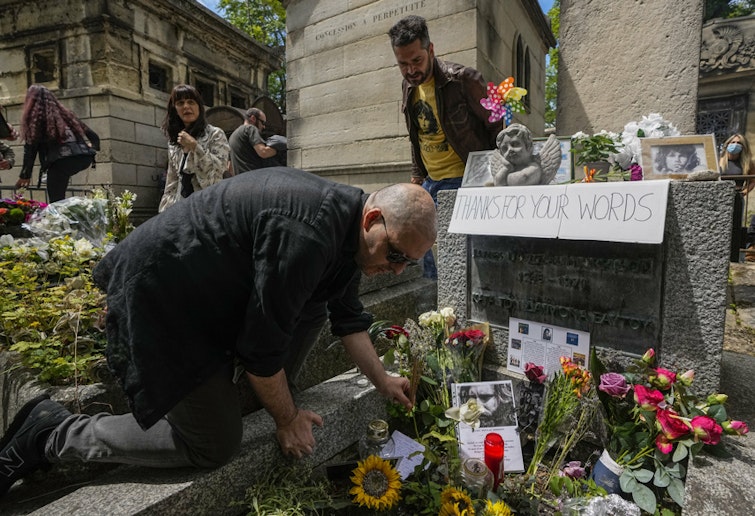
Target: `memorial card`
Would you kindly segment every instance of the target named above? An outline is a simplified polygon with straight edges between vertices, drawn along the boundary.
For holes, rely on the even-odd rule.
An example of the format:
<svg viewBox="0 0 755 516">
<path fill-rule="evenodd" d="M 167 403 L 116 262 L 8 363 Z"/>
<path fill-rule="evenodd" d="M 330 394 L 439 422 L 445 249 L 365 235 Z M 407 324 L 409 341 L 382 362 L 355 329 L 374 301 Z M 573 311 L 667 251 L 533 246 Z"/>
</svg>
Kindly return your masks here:
<svg viewBox="0 0 755 516">
<path fill-rule="evenodd" d="M 504 472 L 524 472 L 524 467 L 520 440 L 517 429 L 517 419 L 513 389 L 513 385 L 510 380 L 500 381 L 461 383 L 452 384 L 452 402 L 454 407 L 461 408 L 468 407 L 470 401 L 475 402 L 480 412 L 477 420 L 480 424 L 476 428 L 467 423 L 463 418 L 457 425 L 457 436 L 459 444 L 460 459 L 476 458 L 484 461 L 484 443 L 485 437 L 489 432 L 497 433 L 504 439 Z"/>
<path fill-rule="evenodd" d="M 514 318 L 509 318 L 509 338 L 507 370 L 524 375 L 525 364 L 530 363 L 543 367 L 544 373 L 550 376 L 560 369 L 560 357 L 564 356 L 568 357 L 576 364 L 589 370 L 590 334 L 586 332 L 542 323 Z"/>
</svg>

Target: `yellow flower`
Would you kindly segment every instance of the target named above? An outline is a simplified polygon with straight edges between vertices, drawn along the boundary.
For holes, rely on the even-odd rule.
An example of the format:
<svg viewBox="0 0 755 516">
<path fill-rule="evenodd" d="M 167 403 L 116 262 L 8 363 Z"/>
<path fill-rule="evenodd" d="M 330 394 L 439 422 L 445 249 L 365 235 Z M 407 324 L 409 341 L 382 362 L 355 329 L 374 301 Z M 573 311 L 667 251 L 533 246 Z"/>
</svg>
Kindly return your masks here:
<svg viewBox="0 0 755 516">
<path fill-rule="evenodd" d="M 439 512 L 439 516 L 474 516 L 475 513 L 472 501 L 469 495 L 464 491 L 449 485 L 441 492 L 441 507 Z"/>
<path fill-rule="evenodd" d="M 494 505 L 490 500 L 486 500 L 485 516 L 512 516 L 511 510 L 504 502 L 499 500 Z"/>
<path fill-rule="evenodd" d="M 399 492 L 401 487 L 401 483 L 399 474 L 388 461 L 376 456 L 372 455 L 359 462 L 350 479 L 354 485 L 349 491 L 350 495 L 355 495 L 355 502 L 361 507 L 365 507 L 379 511 L 390 509 L 400 500 Z"/>
</svg>

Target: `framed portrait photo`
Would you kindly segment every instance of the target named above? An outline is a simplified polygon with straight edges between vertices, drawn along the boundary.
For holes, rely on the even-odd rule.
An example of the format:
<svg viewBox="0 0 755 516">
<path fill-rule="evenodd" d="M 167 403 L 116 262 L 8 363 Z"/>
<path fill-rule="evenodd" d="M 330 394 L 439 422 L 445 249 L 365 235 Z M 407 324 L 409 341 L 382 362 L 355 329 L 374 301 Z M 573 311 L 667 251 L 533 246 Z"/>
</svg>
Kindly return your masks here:
<svg viewBox="0 0 755 516">
<path fill-rule="evenodd" d="M 641 145 L 641 163 L 644 179 L 685 179 L 690 173 L 709 170 L 717 170 L 718 166 L 714 134 L 698 135 L 640 139 Z"/>
<path fill-rule="evenodd" d="M 469 153 L 462 181 L 461 187 L 482 187 L 489 183 L 493 183 L 493 176 L 491 171 L 490 156 L 498 150 L 487 150 L 485 151 L 474 151 Z"/>
<path fill-rule="evenodd" d="M 574 177 L 571 147 L 571 136 L 562 137 L 557 136 L 560 145 L 561 157 L 561 162 L 555 176 L 551 184 L 569 183 Z M 540 153 L 542 147 L 548 139 L 544 137 L 537 137 L 533 139 L 533 153 L 536 155 Z"/>
</svg>

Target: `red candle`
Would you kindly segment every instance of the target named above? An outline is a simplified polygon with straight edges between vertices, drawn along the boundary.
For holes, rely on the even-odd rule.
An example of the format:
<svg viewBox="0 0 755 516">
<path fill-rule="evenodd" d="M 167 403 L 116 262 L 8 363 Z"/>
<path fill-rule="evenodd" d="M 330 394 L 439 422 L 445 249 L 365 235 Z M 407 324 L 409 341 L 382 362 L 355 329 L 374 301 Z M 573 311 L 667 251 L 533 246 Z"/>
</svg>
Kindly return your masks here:
<svg viewBox="0 0 755 516">
<path fill-rule="evenodd" d="M 504 470 L 504 442 L 502 437 L 497 433 L 488 433 L 485 438 L 484 443 L 484 462 L 494 475 L 494 490 L 498 487 L 499 483 L 503 476 Z"/>
</svg>

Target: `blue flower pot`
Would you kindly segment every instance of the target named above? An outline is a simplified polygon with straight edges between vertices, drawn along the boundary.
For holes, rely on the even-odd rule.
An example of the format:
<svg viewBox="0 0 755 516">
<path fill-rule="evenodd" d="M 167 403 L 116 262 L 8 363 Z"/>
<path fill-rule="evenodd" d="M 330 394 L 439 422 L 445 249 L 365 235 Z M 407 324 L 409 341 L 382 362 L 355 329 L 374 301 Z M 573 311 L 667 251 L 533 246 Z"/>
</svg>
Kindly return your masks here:
<svg viewBox="0 0 755 516">
<path fill-rule="evenodd" d="M 592 470 L 591 477 L 597 485 L 605 489 L 608 494 L 622 494 L 619 479 L 623 471 L 623 467 L 616 463 L 610 456 L 607 450 L 604 450 L 602 454 L 596 463 Z"/>
</svg>

